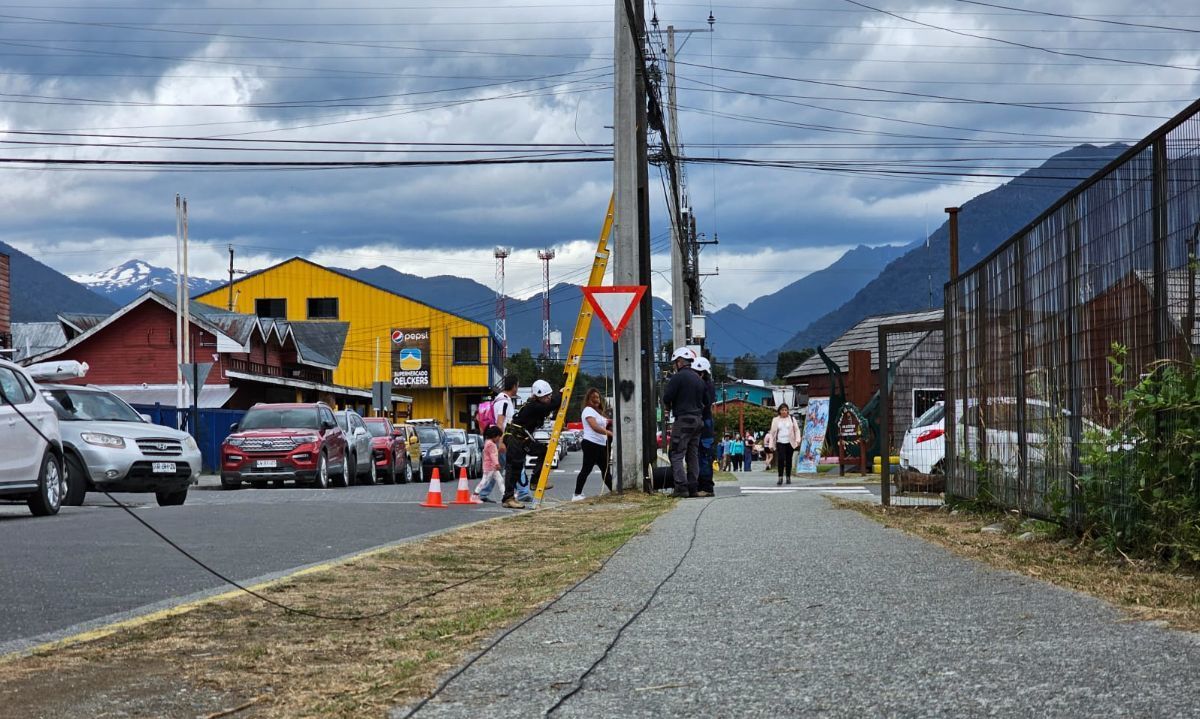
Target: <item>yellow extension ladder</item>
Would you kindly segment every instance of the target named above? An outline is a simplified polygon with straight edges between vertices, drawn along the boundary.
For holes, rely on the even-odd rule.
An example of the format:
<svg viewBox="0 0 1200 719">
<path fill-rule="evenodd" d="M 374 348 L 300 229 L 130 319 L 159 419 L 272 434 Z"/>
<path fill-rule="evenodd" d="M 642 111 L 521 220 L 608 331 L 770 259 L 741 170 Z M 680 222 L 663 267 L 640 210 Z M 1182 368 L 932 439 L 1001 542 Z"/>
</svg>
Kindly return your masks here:
<svg viewBox="0 0 1200 719">
<path fill-rule="evenodd" d="M 561 434 L 566 421 L 568 407 L 574 388 L 594 312 L 588 299 L 583 299 L 565 365 L 565 379 L 561 394 L 561 405 L 554 422 L 546 453 L 537 482 L 535 493 L 535 506 L 540 506 L 552 465 L 551 459 L 557 451 Z M 614 221 L 615 201 L 614 195 L 610 201 L 600 234 L 591 272 L 587 283 L 587 287 L 597 287 L 602 284 L 610 256 L 608 243 Z"/>
</svg>

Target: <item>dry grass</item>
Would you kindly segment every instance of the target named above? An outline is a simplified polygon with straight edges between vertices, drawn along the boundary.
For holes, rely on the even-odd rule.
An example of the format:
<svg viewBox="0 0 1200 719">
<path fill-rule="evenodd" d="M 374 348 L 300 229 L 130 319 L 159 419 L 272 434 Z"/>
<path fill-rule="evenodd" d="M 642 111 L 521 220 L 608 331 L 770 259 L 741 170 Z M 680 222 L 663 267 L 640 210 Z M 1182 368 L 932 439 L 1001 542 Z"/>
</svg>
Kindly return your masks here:
<svg viewBox="0 0 1200 719">
<path fill-rule="evenodd" d="M 1128 612 L 1132 620 L 1163 621 L 1176 628 L 1200 632 L 1200 583 L 1193 574 L 1103 551 L 1093 543 L 1065 534 L 1058 527 L 1042 522 L 1023 522 L 1011 515 L 974 513 L 963 510 L 954 515 L 944 508 L 886 507 L 831 498 L 836 507 L 855 510 L 888 526 L 897 528 L 947 548 L 959 555 L 1101 598 Z M 1005 525 L 1005 533 L 983 533 L 981 528 L 997 523 Z M 1033 541 L 1022 541 L 1017 537 L 1028 531 L 1034 532 Z"/>
<path fill-rule="evenodd" d="M 388 708 L 428 693 L 443 672 L 459 664 L 469 650 L 597 568 L 598 564 L 672 505 L 672 500 L 629 493 L 470 527 L 357 560 L 324 572 L 283 581 L 265 590 L 272 599 L 294 606 L 340 615 L 368 614 L 402 605 L 435 589 L 502 567 L 465 585 L 374 619 L 354 622 L 319 620 L 282 612 L 248 596 L 203 606 L 194 611 L 123 631 L 103 639 L 0 664 L 0 705 L 10 717 L 117 716 L 218 716 L 225 710 L 238 717 L 380 717 Z"/>
</svg>

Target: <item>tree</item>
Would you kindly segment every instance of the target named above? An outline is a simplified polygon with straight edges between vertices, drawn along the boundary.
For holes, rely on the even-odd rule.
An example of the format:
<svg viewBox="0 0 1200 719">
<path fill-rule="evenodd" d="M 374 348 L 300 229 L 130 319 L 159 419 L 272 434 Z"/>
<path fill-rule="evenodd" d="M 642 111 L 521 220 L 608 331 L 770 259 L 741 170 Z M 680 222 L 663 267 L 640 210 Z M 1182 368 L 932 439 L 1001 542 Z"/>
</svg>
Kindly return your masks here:
<svg viewBox="0 0 1200 719">
<path fill-rule="evenodd" d="M 800 350 L 787 350 L 780 352 L 777 358 L 775 376 L 777 380 L 782 380 L 788 374 L 810 358 L 815 354 L 815 349 L 811 348 L 807 348 Z"/>
<path fill-rule="evenodd" d="M 759 375 L 759 369 L 757 357 L 750 353 L 734 358 L 733 369 L 733 374 L 740 379 L 758 379 Z"/>
</svg>

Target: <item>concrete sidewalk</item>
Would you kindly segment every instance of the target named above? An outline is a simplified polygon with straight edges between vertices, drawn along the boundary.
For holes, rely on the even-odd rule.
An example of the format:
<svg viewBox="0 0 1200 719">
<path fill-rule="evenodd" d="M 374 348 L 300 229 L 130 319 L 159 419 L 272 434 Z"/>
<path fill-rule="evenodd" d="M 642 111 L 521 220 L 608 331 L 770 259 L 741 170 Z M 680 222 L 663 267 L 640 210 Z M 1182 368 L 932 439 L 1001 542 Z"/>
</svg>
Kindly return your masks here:
<svg viewBox="0 0 1200 719">
<path fill-rule="evenodd" d="M 789 716 L 872 717 L 1074 717 L 1097 716 L 1186 717 L 1198 715 L 1200 652 L 1196 636 L 1125 619 L 1120 612 L 1095 599 L 967 561 L 849 511 L 836 510 L 817 492 L 741 496 L 739 487 L 724 486 L 715 500 L 687 500 L 618 552 L 605 569 L 499 643 L 417 713 L 419 717 L 525 717 L 545 715 L 604 653 L 622 626 L 659 591 L 575 693 L 551 714 L 564 717 Z"/>
</svg>

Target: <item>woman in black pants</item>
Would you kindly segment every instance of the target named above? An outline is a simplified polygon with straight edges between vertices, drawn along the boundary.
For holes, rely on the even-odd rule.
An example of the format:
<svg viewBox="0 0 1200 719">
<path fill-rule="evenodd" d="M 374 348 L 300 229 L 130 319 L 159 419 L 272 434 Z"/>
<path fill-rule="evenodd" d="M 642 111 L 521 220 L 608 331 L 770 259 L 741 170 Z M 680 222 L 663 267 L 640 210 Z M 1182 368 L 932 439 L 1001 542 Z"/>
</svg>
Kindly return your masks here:
<svg viewBox="0 0 1200 719">
<path fill-rule="evenodd" d="M 611 490 L 611 483 L 609 472 L 608 444 L 613 435 L 609 427 L 610 421 L 603 413 L 603 402 L 599 389 L 591 388 L 586 393 L 581 419 L 583 424 L 582 451 L 582 467 L 576 481 L 575 492 L 571 501 L 578 501 L 586 498 L 583 491 L 587 479 L 594 467 L 600 467 L 604 484 Z"/>
<path fill-rule="evenodd" d="M 770 444 L 774 446 L 778 476 L 777 485 L 783 485 L 786 476 L 787 484 L 791 484 L 791 473 L 794 450 L 799 446 L 801 439 L 798 423 L 791 415 L 789 405 L 781 404 L 778 408 L 778 414 L 773 419 L 769 432 Z"/>
</svg>

